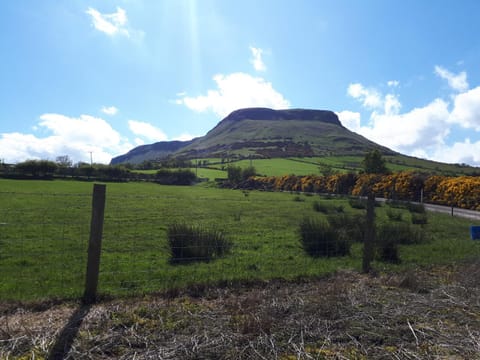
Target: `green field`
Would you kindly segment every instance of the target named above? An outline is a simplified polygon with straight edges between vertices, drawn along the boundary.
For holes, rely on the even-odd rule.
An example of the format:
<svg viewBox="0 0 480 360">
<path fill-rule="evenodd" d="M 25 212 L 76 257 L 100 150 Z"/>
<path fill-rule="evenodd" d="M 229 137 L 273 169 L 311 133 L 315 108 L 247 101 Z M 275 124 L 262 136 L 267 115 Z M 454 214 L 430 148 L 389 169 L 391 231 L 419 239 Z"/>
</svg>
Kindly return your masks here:
<svg viewBox="0 0 480 360">
<path fill-rule="evenodd" d="M 207 180 L 212 181 L 217 178 L 226 178 L 228 173 L 224 170 L 217 169 L 213 168 L 212 169 L 208 168 L 199 167 L 195 168 L 187 168 L 196 174 L 198 178 Z M 154 174 L 159 170 L 135 170 L 136 173 L 149 174 Z"/>
<path fill-rule="evenodd" d="M 326 156 L 322 157 L 285 158 L 241 160 L 229 163 L 237 166 L 246 167 L 251 165 L 255 167 L 259 175 L 272 176 L 293 175 L 309 175 L 314 174 L 321 175 L 321 169 L 326 166 L 330 167 L 332 171 L 340 173 L 354 172 L 355 173 L 362 169 L 362 161 L 365 156 Z M 385 156 L 387 168 L 393 172 L 398 171 L 412 170 L 450 176 L 470 174 L 476 171 L 480 173 L 480 169 L 456 164 L 446 164 L 400 155 L 393 156 Z M 208 159 L 210 162 L 210 166 L 219 170 L 224 169 L 229 165 L 214 159 Z"/>
<path fill-rule="evenodd" d="M 362 213 L 363 210 L 352 209 L 345 199 L 323 199 L 319 197 L 285 193 L 247 192 L 215 188 L 208 184 L 187 187 L 163 186 L 151 183 L 108 183 L 99 290 L 101 294 L 119 295 L 147 293 L 198 284 L 278 278 L 293 279 L 300 277 L 317 276 L 341 269 L 361 269 L 361 244 L 354 244 L 350 256 L 326 259 L 307 257 L 299 245 L 298 227 L 303 218 L 325 216 L 313 210 L 313 202 L 317 201 L 340 205 L 349 213 Z M 57 297 L 62 298 L 74 298 L 82 295 L 86 264 L 86 256 L 89 231 L 92 184 L 87 182 L 63 181 L 26 181 L 0 180 L 0 296 L 0 300 L 28 300 Z M 373 265 L 380 270 L 454 261 L 469 256 L 480 256 L 480 243 L 469 239 L 469 221 L 444 215 L 428 214 L 429 222 L 426 226 L 432 240 L 426 244 L 401 246 L 400 252 L 402 263 L 398 266 L 377 262 Z M 219 228 L 233 241 L 234 246 L 231 255 L 206 263 L 170 265 L 166 236 L 167 225 L 177 221 Z M 386 205 L 377 209 L 377 222 L 386 222 Z M 405 210 L 404 219 L 409 219 L 409 215 Z"/>
</svg>

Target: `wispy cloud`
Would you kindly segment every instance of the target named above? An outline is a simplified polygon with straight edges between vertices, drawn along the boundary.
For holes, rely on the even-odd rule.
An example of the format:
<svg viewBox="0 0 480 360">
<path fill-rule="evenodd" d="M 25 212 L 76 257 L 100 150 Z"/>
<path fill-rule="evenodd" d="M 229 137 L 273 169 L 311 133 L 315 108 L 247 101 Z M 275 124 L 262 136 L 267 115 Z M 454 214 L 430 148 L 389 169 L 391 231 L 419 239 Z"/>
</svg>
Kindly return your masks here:
<svg viewBox="0 0 480 360">
<path fill-rule="evenodd" d="M 252 54 L 252 59 L 251 57 L 250 61 L 256 71 L 260 71 L 263 72 L 267 70 L 265 63 L 263 61 L 262 57 L 263 51 L 261 48 L 257 48 L 250 46 L 250 50 Z"/>
<path fill-rule="evenodd" d="M 129 120 L 128 123 L 130 130 L 136 135 L 144 138 L 149 141 L 163 141 L 167 140 L 167 135 L 160 129 L 156 127 L 149 123 L 133 120 Z"/>
<path fill-rule="evenodd" d="M 460 74 L 455 74 L 440 66 L 435 66 L 434 70 L 435 74 L 443 79 L 447 80 L 448 83 L 451 88 L 456 91 L 461 92 L 468 90 L 469 86 L 467 80 L 467 76 L 465 71 L 458 73 Z"/>
<path fill-rule="evenodd" d="M 376 89 L 370 88 L 365 88 L 362 84 L 358 83 L 353 83 L 348 86 L 347 91 L 348 95 L 355 99 L 360 101 L 365 108 L 371 109 L 375 109 L 381 106 L 382 102 L 380 93 Z"/>
<path fill-rule="evenodd" d="M 101 108 L 101 112 L 103 112 L 105 114 L 112 116 L 117 114 L 118 112 L 118 108 L 114 107 L 116 106 L 112 106 L 108 107 L 104 106 Z"/>
<path fill-rule="evenodd" d="M 110 36 L 121 35 L 128 37 L 130 37 L 130 33 L 126 26 L 128 21 L 127 15 L 125 10 L 117 6 L 116 12 L 108 14 L 102 14 L 97 10 L 91 7 L 89 7 L 86 12 L 87 14 L 91 16 L 93 26 L 98 30 Z"/>
<path fill-rule="evenodd" d="M 400 83 L 400 82 L 396 80 L 391 80 L 387 82 L 387 85 L 390 87 L 398 87 Z"/>
</svg>

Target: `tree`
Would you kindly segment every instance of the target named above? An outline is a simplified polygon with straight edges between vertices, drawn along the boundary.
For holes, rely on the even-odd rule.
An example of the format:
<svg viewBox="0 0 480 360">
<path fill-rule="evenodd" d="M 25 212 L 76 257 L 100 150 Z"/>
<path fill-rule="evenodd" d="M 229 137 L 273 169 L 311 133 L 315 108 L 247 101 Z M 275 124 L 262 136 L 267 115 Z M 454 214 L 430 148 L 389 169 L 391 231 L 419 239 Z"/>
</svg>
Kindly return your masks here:
<svg viewBox="0 0 480 360">
<path fill-rule="evenodd" d="M 74 171 L 72 169 L 73 163 L 72 161 L 67 154 L 63 156 L 58 156 L 55 161 L 57 165 L 57 170 L 58 174 L 62 175 L 65 177 L 69 172 L 70 174 Z"/>
<path fill-rule="evenodd" d="M 40 177 L 48 177 L 52 176 L 58 165 L 54 162 L 46 160 L 26 160 L 26 161 L 19 163 L 14 168 L 19 172 L 25 175 L 29 175 L 29 174 L 35 178 Z"/>
<path fill-rule="evenodd" d="M 68 155 L 63 155 L 65 156 L 60 156 L 56 157 L 56 162 L 60 168 L 71 168 L 73 164 L 72 160 L 70 159 Z"/>
<path fill-rule="evenodd" d="M 248 180 L 248 178 L 249 178 L 256 175 L 256 171 L 255 167 L 251 166 L 247 166 L 249 167 L 243 169 L 242 172 L 242 176 L 241 176 L 243 181 Z"/>
<path fill-rule="evenodd" d="M 387 174 L 389 171 L 386 166 L 386 162 L 383 158 L 379 150 L 375 149 L 366 154 L 362 162 L 363 171 L 367 174 Z"/>
<path fill-rule="evenodd" d="M 230 165 L 232 166 L 228 166 L 227 171 L 228 179 L 231 184 L 238 184 L 242 179 L 242 171 L 241 167 L 234 166 Z"/>
<path fill-rule="evenodd" d="M 334 175 L 338 173 L 338 171 L 335 171 L 331 165 L 325 164 L 321 164 L 319 167 L 319 171 L 324 177 L 328 177 Z"/>
</svg>

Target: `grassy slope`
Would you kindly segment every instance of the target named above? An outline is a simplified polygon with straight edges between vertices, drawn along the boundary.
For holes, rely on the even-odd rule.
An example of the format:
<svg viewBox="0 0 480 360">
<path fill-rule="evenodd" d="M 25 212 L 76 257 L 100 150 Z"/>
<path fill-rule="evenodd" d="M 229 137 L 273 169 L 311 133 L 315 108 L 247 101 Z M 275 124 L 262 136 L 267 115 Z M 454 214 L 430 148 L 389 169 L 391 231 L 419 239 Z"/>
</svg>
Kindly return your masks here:
<svg viewBox="0 0 480 360">
<path fill-rule="evenodd" d="M 269 143 L 287 140 L 302 144 L 307 143 L 312 147 L 317 154 L 334 152 L 341 154 L 362 153 L 369 149 L 378 146 L 367 139 L 340 126 L 319 121 L 299 120 L 274 121 L 270 120 L 252 120 L 247 119 L 234 122 L 223 122 L 218 125 L 207 134 L 190 145 L 180 150 L 179 154 L 189 153 L 193 154 L 197 151 L 216 147 L 220 145 L 224 147 L 230 147 L 229 154 L 237 153 L 245 156 L 255 152 L 253 147 L 247 147 L 237 150 L 233 144 L 249 142 L 263 142 L 267 147 Z"/>
<path fill-rule="evenodd" d="M 300 175 L 320 174 L 320 167 L 327 165 L 333 170 L 341 173 L 348 172 L 358 172 L 361 168 L 361 163 L 364 156 L 327 156 L 323 157 L 287 158 L 243 160 L 233 162 L 234 165 L 246 167 L 252 164 L 256 169 L 258 174 L 269 176 L 278 176 L 291 174 Z M 392 171 L 398 171 L 411 170 L 437 174 L 450 175 L 457 175 L 470 174 L 475 171 L 480 172 L 480 169 L 466 166 L 462 166 L 454 164 L 446 164 L 420 159 L 413 158 L 401 155 L 394 156 L 385 156 L 387 163 L 387 167 Z M 225 168 L 227 165 L 212 159 L 209 166 L 219 169 Z M 221 177 L 219 173 L 216 177 Z M 225 178 L 227 173 L 224 173 Z"/>
<path fill-rule="evenodd" d="M 304 216 L 323 216 L 313 211 L 312 203 L 320 198 L 301 196 L 298 202 L 295 194 L 251 192 L 246 196 L 243 192 L 210 188 L 206 186 L 184 187 L 162 186 L 149 183 L 125 183 L 121 184 L 108 184 L 103 250 L 101 263 L 100 292 L 110 294 L 140 293 L 185 286 L 190 284 L 237 280 L 281 278 L 291 279 L 300 276 L 314 276 L 345 268 L 359 269 L 361 262 L 361 248 L 359 244 L 354 245 L 351 257 L 328 259 L 313 259 L 305 256 L 298 243 L 298 225 Z M 91 183 L 64 181 L 12 181 L 0 180 L 0 249 L 0 279 L 0 299 L 33 299 L 47 297 L 77 297 L 81 295 L 84 279 L 85 261 L 89 229 Z M 443 215 L 429 214 L 430 223 L 426 227 L 432 232 L 433 241 L 429 244 L 401 248 L 402 265 L 376 264 L 380 268 L 400 268 L 418 264 L 445 262 L 480 254 L 480 243 L 469 241 L 468 221 Z M 210 262 L 176 266 L 168 264 L 168 252 L 166 246 L 166 227 L 175 220 L 222 228 L 235 244 L 233 252 L 230 256 Z M 347 212 L 359 212 L 350 208 L 344 200 L 323 200 L 344 205 Z M 377 212 L 379 221 L 386 221 L 385 210 L 381 207 Z"/>
<path fill-rule="evenodd" d="M 190 168 L 188 169 L 192 171 L 201 179 L 208 179 L 212 181 L 216 178 L 225 178 L 226 176 L 226 171 L 224 171 L 217 169 L 212 169 L 200 167 L 196 168 Z M 159 170 L 133 170 L 138 173 L 149 174 L 154 174 Z"/>
</svg>

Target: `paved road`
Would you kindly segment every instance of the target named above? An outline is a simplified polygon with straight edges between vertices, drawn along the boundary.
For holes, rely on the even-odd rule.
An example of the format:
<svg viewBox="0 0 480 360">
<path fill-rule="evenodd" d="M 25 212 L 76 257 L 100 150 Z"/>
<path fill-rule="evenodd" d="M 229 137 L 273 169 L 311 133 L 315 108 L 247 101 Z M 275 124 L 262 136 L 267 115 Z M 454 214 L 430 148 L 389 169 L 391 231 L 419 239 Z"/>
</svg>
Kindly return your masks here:
<svg viewBox="0 0 480 360">
<path fill-rule="evenodd" d="M 453 215 L 469 219 L 476 220 L 480 221 L 480 211 L 462 209 L 455 207 L 453 209 Z M 425 209 L 428 211 L 437 212 L 441 213 L 452 214 L 452 207 L 447 206 L 430 204 L 424 203 Z M 385 202 L 389 199 L 381 198 L 376 198 L 377 201 Z M 415 202 L 411 202 L 415 204 L 419 204 L 421 203 Z"/>
<path fill-rule="evenodd" d="M 453 210 L 453 215 L 474 220 L 476 220 L 480 221 L 480 211 L 468 210 L 454 207 Z M 436 205 L 430 204 L 424 204 L 426 210 L 435 212 L 452 214 L 452 208 L 447 206 Z"/>
</svg>

